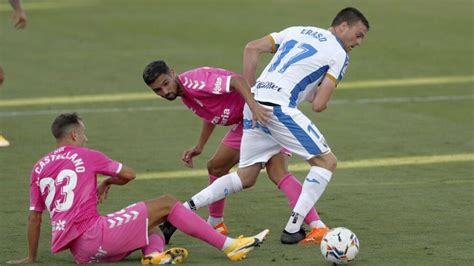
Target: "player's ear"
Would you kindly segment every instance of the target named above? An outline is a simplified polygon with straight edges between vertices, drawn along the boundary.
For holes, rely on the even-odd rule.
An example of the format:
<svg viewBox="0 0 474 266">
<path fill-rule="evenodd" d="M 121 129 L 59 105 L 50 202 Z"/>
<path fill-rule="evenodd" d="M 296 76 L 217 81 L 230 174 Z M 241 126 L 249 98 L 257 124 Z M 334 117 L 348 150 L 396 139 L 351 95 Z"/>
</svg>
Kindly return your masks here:
<svg viewBox="0 0 474 266">
<path fill-rule="evenodd" d="M 72 129 L 70 133 L 68 134 L 70 134 L 70 138 L 74 141 L 76 141 L 78 136 L 77 130 L 76 129 Z"/>
<path fill-rule="evenodd" d="M 176 73 L 174 69 L 170 69 L 169 71 L 169 75 L 174 78 L 176 75 Z"/>
</svg>

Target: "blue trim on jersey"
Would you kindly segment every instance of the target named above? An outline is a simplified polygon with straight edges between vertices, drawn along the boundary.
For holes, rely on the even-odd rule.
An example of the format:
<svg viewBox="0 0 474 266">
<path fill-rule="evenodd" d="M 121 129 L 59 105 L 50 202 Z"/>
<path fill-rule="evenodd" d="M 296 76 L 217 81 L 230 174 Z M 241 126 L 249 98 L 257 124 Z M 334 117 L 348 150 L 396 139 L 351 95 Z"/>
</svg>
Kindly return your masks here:
<svg viewBox="0 0 474 266">
<path fill-rule="evenodd" d="M 337 37 L 334 33 L 331 32 L 332 34 L 335 38 L 342 48 L 343 50 L 347 52 L 341 39 Z"/>
<path fill-rule="evenodd" d="M 339 81 L 341 81 L 343 77 L 344 74 L 349 62 L 349 56 L 346 54 L 345 60 L 342 68 L 341 69 L 340 73 L 337 79 Z"/>
<path fill-rule="evenodd" d="M 287 127 L 288 129 L 295 137 L 306 150 L 312 155 L 316 155 L 321 154 L 321 150 L 319 148 L 309 135 L 293 120 L 291 116 L 284 114 L 280 106 L 278 106 L 273 108 L 273 113 L 283 125 Z"/>
<path fill-rule="evenodd" d="M 243 119 L 243 129 L 252 129 L 252 120 L 247 119 Z M 257 128 L 261 128 L 263 132 L 269 135 L 271 135 L 271 134 L 270 130 L 266 127 L 262 126 L 261 124 L 257 122 L 256 127 Z"/>
<path fill-rule="evenodd" d="M 309 84 L 314 82 L 317 80 L 326 73 L 330 66 L 326 65 L 311 73 L 304 78 L 295 86 L 291 92 L 289 107 L 293 107 L 292 108 L 296 107 L 297 103 L 298 95 L 299 97 L 300 92 L 304 91 Z"/>
</svg>

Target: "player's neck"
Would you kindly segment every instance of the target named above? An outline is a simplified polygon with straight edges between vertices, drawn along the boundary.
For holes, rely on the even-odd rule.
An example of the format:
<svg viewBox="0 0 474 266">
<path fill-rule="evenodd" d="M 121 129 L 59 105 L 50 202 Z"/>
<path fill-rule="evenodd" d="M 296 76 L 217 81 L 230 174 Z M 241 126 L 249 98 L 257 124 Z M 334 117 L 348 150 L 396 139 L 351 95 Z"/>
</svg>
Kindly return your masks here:
<svg viewBox="0 0 474 266">
<path fill-rule="evenodd" d="M 58 147 L 67 146 L 78 146 L 76 142 L 70 139 L 63 139 L 61 140 L 57 140 L 56 146 Z"/>
<path fill-rule="evenodd" d="M 176 76 L 176 82 L 178 86 L 177 94 L 178 96 L 182 96 L 184 91 L 184 88 L 179 79 Z"/>
</svg>

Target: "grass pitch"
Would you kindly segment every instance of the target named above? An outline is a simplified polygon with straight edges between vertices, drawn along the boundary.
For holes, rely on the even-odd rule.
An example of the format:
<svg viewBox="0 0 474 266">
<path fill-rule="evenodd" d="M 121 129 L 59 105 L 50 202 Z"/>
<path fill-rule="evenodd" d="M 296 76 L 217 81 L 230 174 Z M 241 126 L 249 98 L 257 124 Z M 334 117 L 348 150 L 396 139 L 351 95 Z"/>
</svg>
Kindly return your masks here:
<svg viewBox="0 0 474 266">
<path fill-rule="evenodd" d="M 363 45 L 352 52 L 350 67 L 328 110 L 320 114 L 312 113 L 307 105 L 302 108 L 322 131 L 341 163 L 326 191 L 316 206 L 325 222 L 331 227 L 344 226 L 354 231 L 361 241 L 361 251 L 353 265 L 465 265 L 474 262 L 472 230 L 474 225 L 473 198 L 474 179 L 473 64 L 472 1 L 359 1 L 355 4 L 351 1 L 197 1 L 53 0 L 43 1 L 23 0 L 30 21 L 26 29 L 20 32 L 13 29 L 9 20 L 11 9 L 6 3 L 0 3 L 0 62 L 6 71 L 6 81 L 0 92 L 0 129 L 12 143 L 11 147 L 0 150 L 0 172 L 2 203 L 0 210 L 0 263 L 26 255 L 26 225 L 28 210 L 28 180 L 32 165 L 55 146 L 49 132 L 50 121 L 61 111 L 79 111 L 87 123 L 90 147 L 98 149 L 130 166 L 148 179 L 138 179 L 127 186 L 111 188 L 109 200 L 99 208 L 102 213 L 114 211 L 134 202 L 168 193 L 185 200 L 206 185 L 206 175 L 185 177 L 188 172 L 179 162 L 180 152 L 196 143 L 201 122 L 178 102 L 166 102 L 152 96 L 139 99 L 126 98 L 115 101 L 64 101 L 53 104 L 11 104 L 19 99 L 34 102 L 40 97 L 53 99 L 89 95 L 108 95 L 116 97 L 130 93 L 149 93 L 141 78 L 142 69 L 150 61 L 162 58 L 179 72 L 201 66 L 217 66 L 240 72 L 242 51 L 246 42 L 293 25 L 312 25 L 326 27 L 339 9 L 353 4 L 362 10 L 371 23 L 371 29 Z M 225 215 L 231 236 L 256 233 L 267 227 L 273 232 L 262 246 L 239 265 L 326 265 L 317 247 L 282 246 L 279 237 L 290 212 L 283 194 L 262 174 L 254 188 L 229 198 Z M 188 248 L 190 252 L 189 265 L 220 265 L 229 263 L 221 253 L 199 241 L 178 233 L 171 244 Z M 52 255 L 49 251 L 50 235 L 49 218 L 44 215 L 38 262 L 47 265 L 74 264 L 68 252 Z M 225 131 L 221 127 L 209 142 L 203 154 L 196 159 L 196 169 L 203 169 Z M 344 84 L 379 80 L 379 85 L 344 89 Z M 439 82 L 416 84 L 403 81 L 423 78 L 437 78 Z M 141 254 L 133 253 L 122 265 L 136 265 Z M 307 172 L 296 166 L 295 175 L 302 180 Z M 374 160 L 389 162 L 377 165 L 360 163 Z M 386 80 L 398 80 L 400 84 L 388 86 Z M 291 158 L 290 164 L 302 163 L 299 158 Z M 264 57 L 259 65 L 262 69 L 269 57 Z M 175 173 L 170 178 L 157 173 Z M 455 159 L 435 160 L 436 156 Z M 361 167 L 350 167 L 356 161 Z M 199 213 L 206 218 L 204 209 Z"/>
</svg>

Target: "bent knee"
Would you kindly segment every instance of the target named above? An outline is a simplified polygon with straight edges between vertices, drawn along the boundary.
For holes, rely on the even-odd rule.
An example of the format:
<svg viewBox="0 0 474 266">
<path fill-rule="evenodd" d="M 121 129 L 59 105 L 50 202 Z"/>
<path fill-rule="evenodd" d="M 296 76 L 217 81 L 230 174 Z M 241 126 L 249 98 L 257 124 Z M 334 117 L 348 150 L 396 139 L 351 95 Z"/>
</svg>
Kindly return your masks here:
<svg viewBox="0 0 474 266">
<path fill-rule="evenodd" d="M 256 178 L 244 178 L 242 179 L 241 180 L 243 189 L 249 188 L 255 185 L 256 182 Z"/>
<path fill-rule="evenodd" d="M 170 208 L 175 205 L 178 201 L 178 199 L 174 196 L 170 194 L 167 194 L 160 196 L 158 199 L 159 202 L 164 205 Z"/>
<path fill-rule="evenodd" d="M 218 166 L 213 160 L 209 160 L 207 164 L 207 169 L 209 174 L 216 177 L 220 177 L 226 175 L 229 171 L 231 167 L 222 166 Z"/>
</svg>

